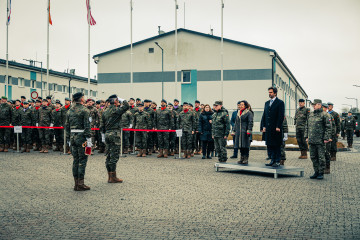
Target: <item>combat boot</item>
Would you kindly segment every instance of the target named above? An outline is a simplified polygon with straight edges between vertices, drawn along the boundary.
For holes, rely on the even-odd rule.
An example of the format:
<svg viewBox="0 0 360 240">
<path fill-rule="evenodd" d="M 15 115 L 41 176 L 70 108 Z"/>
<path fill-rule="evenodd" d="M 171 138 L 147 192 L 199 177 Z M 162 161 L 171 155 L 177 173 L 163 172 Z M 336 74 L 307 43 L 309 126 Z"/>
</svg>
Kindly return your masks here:
<svg viewBox="0 0 360 240">
<path fill-rule="evenodd" d="M 335 156 L 336 152 L 332 152 L 330 153 L 331 155 L 330 161 L 336 161 L 336 154 Z"/>
<path fill-rule="evenodd" d="M 170 152 L 170 156 L 174 156 L 174 150 L 171 150 Z"/>
<path fill-rule="evenodd" d="M 183 153 L 184 151 L 184 157 L 186 160 L 187 156 L 187 153 L 188 155 L 187 151 L 184 150 Z"/>
<path fill-rule="evenodd" d="M 146 150 L 144 148 L 142 151 L 142 157 L 146 157 L 147 155 L 146 154 Z"/>
<path fill-rule="evenodd" d="M 107 182 L 110 183 L 111 177 L 110 176 L 110 172 L 108 170 L 108 178 Z"/>
<path fill-rule="evenodd" d="M 324 169 L 324 174 L 330 174 L 330 164 L 326 164 L 325 171 Z"/>
<path fill-rule="evenodd" d="M 83 191 L 90 190 L 90 187 L 85 185 L 84 183 L 84 179 L 78 179 L 78 183 L 76 192 L 77 191 Z"/>
<path fill-rule="evenodd" d="M 160 149 L 159 152 L 158 156 L 156 157 L 159 158 L 164 157 L 163 150 L 164 149 Z"/>
<path fill-rule="evenodd" d="M 17 150 L 17 144 L 13 144 L 13 148 L 12 148 L 14 151 Z"/>
<path fill-rule="evenodd" d="M 110 176 L 110 181 L 107 182 L 112 183 L 121 183 L 124 181 L 121 179 L 117 178 L 116 173 L 117 172 L 109 172 Z"/>
<path fill-rule="evenodd" d="M 143 150 L 142 149 L 138 149 L 138 153 L 136 157 L 142 157 L 142 152 Z"/>
<path fill-rule="evenodd" d="M 310 179 L 316 179 L 318 177 L 319 173 L 317 172 L 315 172 L 314 175 L 310 176 Z"/>
<path fill-rule="evenodd" d="M 74 187 L 74 191 L 78 191 L 78 179 L 74 177 L 74 184 L 75 182 Z"/>
<path fill-rule="evenodd" d="M 4 152 L 4 144 L 1 144 L 0 147 L 0 152 Z"/>
<path fill-rule="evenodd" d="M 30 149 L 31 145 L 32 144 L 27 144 L 26 152 L 29 153 L 31 148 Z"/>
<path fill-rule="evenodd" d="M 166 148 L 164 151 L 164 155 L 163 156 L 164 158 L 168 158 L 168 150 Z"/>
<path fill-rule="evenodd" d="M 39 150 L 39 145 L 37 144 L 35 144 L 35 146 L 33 150 L 35 151 L 39 151 L 40 149 Z"/>
<path fill-rule="evenodd" d="M 244 158 L 244 156 L 241 156 L 239 161 L 236 163 L 240 164 L 243 164 Z"/>
<path fill-rule="evenodd" d="M 196 150 L 194 154 L 195 155 L 200 155 L 200 152 Z"/>
<path fill-rule="evenodd" d="M 244 159 L 242 164 L 248 164 L 248 162 L 249 156 L 244 156 Z"/>
<path fill-rule="evenodd" d="M 41 148 L 39 150 L 40 153 L 43 153 L 45 148 L 45 144 L 44 146 L 41 146 Z"/>
<path fill-rule="evenodd" d="M 24 145 L 23 148 L 22 152 L 21 150 L 22 153 L 26 152 L 27 148 L 27 145 Z"/>
<path fill-rule="evenodd" d="M 4 151 L 4 152 L 8 152 L 9 145 L 7 144 L 5 144 Z"/>
<path fill-rule="evenodd" d="M 191 151 L 187 151 L 187 159 L 188 159 L 192 158 L 190 157 L 193 156 L 193 152 Z"/>
<path fill-rule="evenodd" d="M 123 154 L 128 154 L 129 153 L 128 149 L 130 148 L 125 147 L 127 148 L 124 148 Z"/>
<path fill-rule="evenodd" d="M 193 157 L 194 157 L 194 150 L 190 151 L 190 156 Z"/>
<path fill-rule="evenodd" d="M 43 153 L 48 153 L 48 147 L 50 146 L 46 145 L 45 144 Z"/>
</svg>

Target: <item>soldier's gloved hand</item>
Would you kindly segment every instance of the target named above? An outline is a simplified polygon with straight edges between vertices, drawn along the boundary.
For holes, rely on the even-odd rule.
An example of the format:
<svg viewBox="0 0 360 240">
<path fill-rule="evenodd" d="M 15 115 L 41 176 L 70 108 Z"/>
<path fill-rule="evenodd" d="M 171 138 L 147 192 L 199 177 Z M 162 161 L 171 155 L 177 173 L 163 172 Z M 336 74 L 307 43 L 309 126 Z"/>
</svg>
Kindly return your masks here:
<svg viewBox="0 0 360 240">
<path fill-rule="evenodd" d="M 288 133 L 284 133 L 284 136 L 283 141 L 287 141 L 288 139 Z"/>
<path fill-rule="evenodd" d="M 70 148 L 71 144 L 70 141 L 67 141 L 67 143 L 69 146 Z"/>
<path fill-rule="evenodd" d="M 102 138 L 102 142 L 105 143 L 105 134 L 103 133 L 101 134 Z"/>
<path fill-rule="evenodd" d="M 52 123 L 51 122 L 50 127 L 53 127 L 55 125 Z"/>
<path fill-rule="evenodd" d="M 91 139 L 92 138 L 88 138 L 86 139 L 87 141 L 87 147 L 92 147 L 93 145 Z"/>
</svg>

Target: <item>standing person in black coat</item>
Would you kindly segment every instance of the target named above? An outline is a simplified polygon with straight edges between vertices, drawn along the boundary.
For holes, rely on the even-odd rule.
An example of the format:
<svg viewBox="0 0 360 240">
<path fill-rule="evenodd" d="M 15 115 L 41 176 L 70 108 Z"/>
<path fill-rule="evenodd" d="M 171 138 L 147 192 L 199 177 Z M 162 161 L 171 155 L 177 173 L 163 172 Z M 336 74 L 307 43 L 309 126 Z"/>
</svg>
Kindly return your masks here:
<svg viewBox="0 0 360 240">
<path fill-rule="evenodd" d="M 270 100 L 265 103 L 264 112 L 262 117 L 260 130 L 265 134 L 265 141 L 268 148 L 269 153 L 271 160 L 270 164 L 266 164 L 266 166 L 279 167 L 280 165 L 281 151 L 281 146 L 283 142 L 283 132 L 282 134 L 284 116 L 285 110 L 285 106 L 283 101 L 277 98 L 277 87 L 269 87 L 268 90 Z"/>
<path fill-rule="evenodd" d="M 240 108 L 240 101 L 238 101 L 237 104 L 237 110 L 232 113 L 232 115 L 230 123 L 232 127 L 232 131 L 235 132 L 234 130 L 235 126 L 235 122 Z M 234 151 L 233 156 L 229 157 L 231 158 L 235 158 L 235 160 L 238 156 L 238 150 L 240 150 L 236 147 L 236 139 L 233 139 Z"/>
<path fill-rule="evenodd" d="M 212 137 L 212 122 L 211 124 L 212 116 L 213 112 L 208 104 L 206 104 L 201 113 L 199 118 L 198 131 L 200 134 L 200 139 L 202 142 L 202 151 L 203 155 L 202 159 L 206 158 L 211 159 L 210 154 L 213 151 L 214 145 Z"/>
</svg>

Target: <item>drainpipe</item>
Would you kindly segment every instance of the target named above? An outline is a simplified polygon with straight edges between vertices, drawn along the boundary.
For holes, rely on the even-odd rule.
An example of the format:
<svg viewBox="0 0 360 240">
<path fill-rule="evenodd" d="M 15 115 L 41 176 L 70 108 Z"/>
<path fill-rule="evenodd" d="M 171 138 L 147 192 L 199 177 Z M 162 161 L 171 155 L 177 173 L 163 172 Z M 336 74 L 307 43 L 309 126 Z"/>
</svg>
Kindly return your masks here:
<svg viewBox="0 0 360 240">
<path fill-rule="evenodd" d="M 273 52 L 272 59 L 272 86 L 274 86 L 274 80 L 275 68 L 275 64 L 276 52 Z"/>
</svg>

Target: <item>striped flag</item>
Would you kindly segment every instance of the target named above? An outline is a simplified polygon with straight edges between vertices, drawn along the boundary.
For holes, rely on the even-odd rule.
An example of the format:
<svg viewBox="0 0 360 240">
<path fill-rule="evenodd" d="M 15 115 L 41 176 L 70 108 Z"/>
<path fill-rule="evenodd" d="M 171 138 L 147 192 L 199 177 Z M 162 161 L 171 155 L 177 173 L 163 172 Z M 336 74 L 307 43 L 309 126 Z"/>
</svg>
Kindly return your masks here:
<svg viewBox="0 0 360 240">
<path fill-rule="evenodd" d="M 87 18 L 88 24 L 93 25 L 97 24 L 96 23 L 95 19 L 92 17 L 90 4 L 90 0 L 86 0 L 87 10 Z"/>
<path fill-rule="evenodd" d="M 8 5 L 7 14 L 7 25 L 10 25 L 10 21 L 11 11 L 11 0 L 7 0 L 7 7 Z"/>
<path fill-rule="evenodd" d="M 48 8 L 48 14 L 49 16 L 48 17 L 50 26 L 51 24 L 52 26 L 52 21 L 50 11 L 50 0 L 49 0 L 48 5 L 49 5 Z"/>
</svg>

